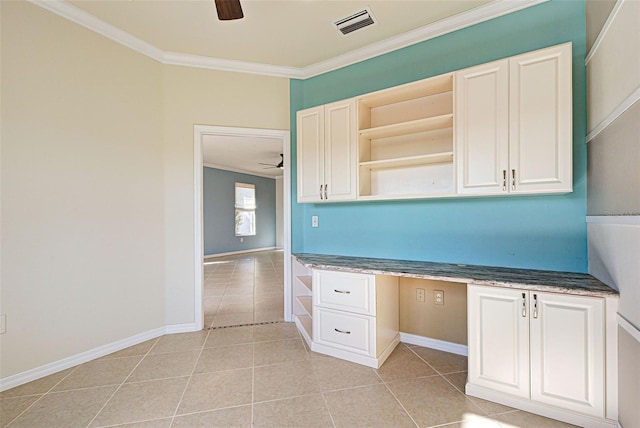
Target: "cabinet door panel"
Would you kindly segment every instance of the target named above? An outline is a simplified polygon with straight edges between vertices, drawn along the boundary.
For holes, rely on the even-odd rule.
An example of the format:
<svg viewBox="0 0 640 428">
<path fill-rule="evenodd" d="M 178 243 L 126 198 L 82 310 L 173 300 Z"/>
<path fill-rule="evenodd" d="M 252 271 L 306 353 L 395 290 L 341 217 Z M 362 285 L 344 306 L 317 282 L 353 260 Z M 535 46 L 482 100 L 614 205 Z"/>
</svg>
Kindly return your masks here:
<svg viewBox="0 0 640 428">
<path fill-rule="evenodd" d="M 297 178 L 298 202 L 317 202 L 321 200 L 320 186 L 324 186 L 324 106 L 317 107 L 297 112 Z"/>
<path fill-rule="evenodd" d="M 510 173 L 512 193 L 560 192 L 572 190 L 572 123 L 571 44 L 559 46 L 525 54 L 510 59 Z"/>
<path fill-rule="evenodd" d="M 528 316 L 526 291 L 468 285 L 468 339 L 469 383 L 529 399 L 529 351 Z"/>
<path fill-rule="evenodd" d="M 532 399 L 548 404 L 600 417 L 604 417 L 604 311 L 602 299 L 577 296 L 569 296 L 546 293 L 530 293 L 537 299 L 537 313 L 531 312 L 531 333 Z"/>
<path fill-rule="evenodd" d="M 507 192 L 505 176 L 508 169 L 509 155 L 508 74 L 508 60 L 503 60 L 460 71 L 455 74 L 456 109 L 455 113 L 457 178 L 458 194 L 498 194 Z"/>
<path fill-rule="evenodd" d="M 355 99 L 347 100 L 325 105 L 325 130 L 324 165 L 325 183 L 327 187 L 327 197 L 328 201 L 337 200 L 356 200 L 356 108 Z"/>
</svg>

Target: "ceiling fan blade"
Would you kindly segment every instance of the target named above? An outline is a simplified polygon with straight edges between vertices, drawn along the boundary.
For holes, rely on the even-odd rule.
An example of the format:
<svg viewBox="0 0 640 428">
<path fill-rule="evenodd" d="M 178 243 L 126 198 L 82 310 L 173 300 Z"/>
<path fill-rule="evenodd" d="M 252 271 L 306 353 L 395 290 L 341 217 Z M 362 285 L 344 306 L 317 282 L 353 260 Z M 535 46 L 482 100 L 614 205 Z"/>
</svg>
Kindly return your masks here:
<svg viewBox="0 0 640 428">
<path fill-rule="evenodd" d="M 244 16 L 240 3 L 240 0 L 215 0 L 218 17 L 221 20 L 234 20 L 243 18 Z"/>
</svg>

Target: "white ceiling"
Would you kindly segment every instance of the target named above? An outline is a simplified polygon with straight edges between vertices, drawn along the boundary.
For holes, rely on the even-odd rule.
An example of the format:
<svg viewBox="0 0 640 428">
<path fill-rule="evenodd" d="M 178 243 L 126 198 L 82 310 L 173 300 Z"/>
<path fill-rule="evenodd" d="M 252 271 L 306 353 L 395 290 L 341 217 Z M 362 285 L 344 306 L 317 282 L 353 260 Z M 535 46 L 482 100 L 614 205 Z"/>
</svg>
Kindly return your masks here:
<svg viewBox="0 0 640 428">
<path fill-rule="evenodd" d="M 163 63 L 298 78 L 307 78 L 493 18 L 543 2 L 548 0 L 241 0 L 245 18 L 234 21 L 218 21 L 214 0 L 28 0 L 37 5 Z M 258 163 L 280 163 L 281 141 L 267 138 L 221 137 L 207 136 L 203 139 L 204 163 L 238 171 L 273 177 L 283 174 L 280 169 L 266 169 Z M 377 23 L 345 36 L 337 32 L 333 22 L 366 8 L 371 10 Z"/>
<path fill-rule="evenodd" d="M 273 178 L 283 175 L 283 170 L 269 167 L 260 163 L 276 165 L 280 162 L 280 153 L 283 153 L 282 139 L 259 137 L 252 137 L 203 135 L 202 139 L 203 153 L 203 163 L 207 166 Z"/>
</svg>

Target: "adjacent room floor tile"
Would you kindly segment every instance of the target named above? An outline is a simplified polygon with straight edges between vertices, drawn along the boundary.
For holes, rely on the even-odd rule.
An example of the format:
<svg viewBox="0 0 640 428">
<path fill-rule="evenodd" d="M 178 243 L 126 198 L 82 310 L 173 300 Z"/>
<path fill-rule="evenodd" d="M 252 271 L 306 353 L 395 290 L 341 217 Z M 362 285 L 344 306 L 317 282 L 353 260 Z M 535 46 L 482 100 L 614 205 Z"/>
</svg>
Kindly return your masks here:
<svg viewBox="0 0 640 428">
<path fill-rule="evenodd" d="M 173 415 L 183 393 L 188 377 L 176 378 L 135 383 L 125 384 L 121 387 L 97 416 L 91 426 L 95 427 L 108 425 L 112 425 L 168 417 Z"/>
<path fill-rule="evenodd" d="M 291 339 L 298 339 L 300 336 L 297 328 L 294 323 L 278 323 L 276 324 L 258 325 L 254 327 L 254 341 L 256 342 L 280 340 Z"/>
<path fill-rule="evenodd" d="M 384 385 L 370 386 L 324 393 L 329 411 L 337 427 L 351 428 L 356 427 L 380 428 L 399 427 L 415 427 L 414 423 L 397 401 Z"/>
<path fill-rule="evenodd" d="M 114 386 L 110 386 L 47 394 L 34 404 L 18 418 L 9 425 L 14 428 L 40 428 L 63 427 L 67 428 L 80 427 L 86 427 L 117 388 Z"/>
<path fill-rule="evenodd" d="M 253 343 L 253 326 L 242 326 L 244 327 L 222 328 L 211 330 L 205 344 L 205 348 L 220 347 L 242 344 Z"/>
</svg>

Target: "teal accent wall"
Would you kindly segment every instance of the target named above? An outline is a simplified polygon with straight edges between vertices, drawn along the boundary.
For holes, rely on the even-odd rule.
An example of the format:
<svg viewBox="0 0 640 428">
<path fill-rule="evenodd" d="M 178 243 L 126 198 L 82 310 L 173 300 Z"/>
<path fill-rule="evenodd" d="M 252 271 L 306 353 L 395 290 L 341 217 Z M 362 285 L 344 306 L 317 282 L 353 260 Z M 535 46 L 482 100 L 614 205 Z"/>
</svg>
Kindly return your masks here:
<svg viewBox="0 0 640 428">
<path fill-rule="evenodd" d="M 244 251 L 261 248 L 275 247 L 276 233 L 276 200 L 275 179 L 267 178 L 212 168 L 204 167 L 203 172 L 203 210 L 204 252 L 205 256 L 229 252 Z M 235 236 L 235 182 L 254 184 L 256 189 L 256 236 L 242 236 L 244 242 L 240 242 L 240 237 Z"/>
<path fill-rule="evenodd" d="M 586 75 L 584 63 L 586 45 L 585 20 L 585 2 L 554 0 L 309 79 L 291 81 L 292 177 L 296 177 L 296 111 L 526 52 L 570 41 L 573 45 L 573 193 L 565 195 L 516 197 L 436 199 L 383 202 L 360 202 L 325 204 L 296 204 L 296 181 L 292 180 L 292 247 L 294 253 L 315 253 L 390 258 L 581 272 L 587 272 L 586 203 Z M 311 228 L 311 215 L 319 215 L 320 228 Z"/>
</svg>

